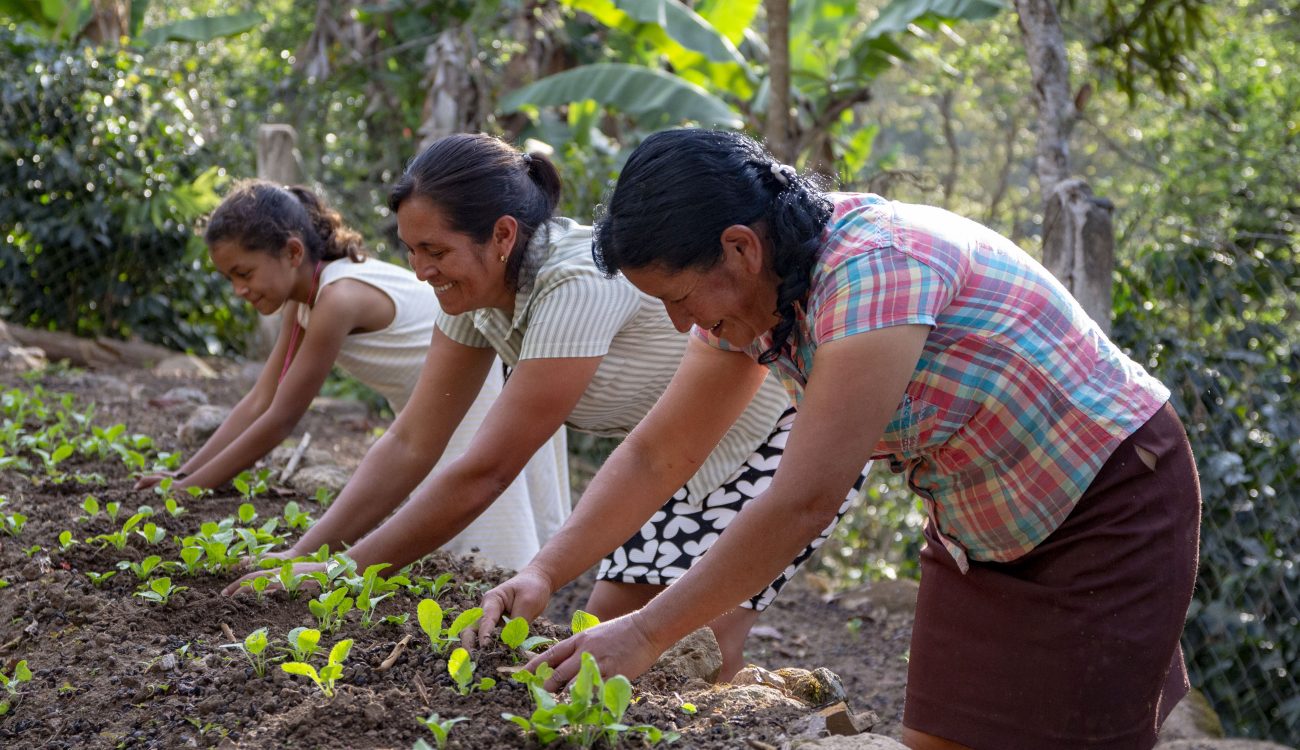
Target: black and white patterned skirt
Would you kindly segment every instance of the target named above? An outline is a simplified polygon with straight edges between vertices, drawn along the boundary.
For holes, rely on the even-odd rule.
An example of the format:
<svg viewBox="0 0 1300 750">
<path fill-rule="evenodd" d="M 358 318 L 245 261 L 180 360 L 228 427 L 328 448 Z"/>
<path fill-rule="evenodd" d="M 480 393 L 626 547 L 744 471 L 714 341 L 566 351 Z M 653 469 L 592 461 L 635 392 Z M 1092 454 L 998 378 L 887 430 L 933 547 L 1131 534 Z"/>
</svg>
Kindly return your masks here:
<svg viewBox="0 0 1300 750">
<path fill-rule="evenodd" d="M 791 408 L 783 414 L 766 441 L 718 488 L 709 494 L 701 504 L 694 501 L 686 487 L 679 489 L 668 502 L 645 523 L 639 532 L 603 560 L 597 578 L 614 582 L 668 585 L 679 578 L 703 556 L 746 503 L 767 489 L 780 461 L 796 412 Z M 763 611 L 772 603 L 780 590 L 814 551 L 822 545 L 858 494 L 870 467 L 869 463 L 855 482 L 832 522 L 785 569 L 768 587 L 740 606 Z"/>
</svg>

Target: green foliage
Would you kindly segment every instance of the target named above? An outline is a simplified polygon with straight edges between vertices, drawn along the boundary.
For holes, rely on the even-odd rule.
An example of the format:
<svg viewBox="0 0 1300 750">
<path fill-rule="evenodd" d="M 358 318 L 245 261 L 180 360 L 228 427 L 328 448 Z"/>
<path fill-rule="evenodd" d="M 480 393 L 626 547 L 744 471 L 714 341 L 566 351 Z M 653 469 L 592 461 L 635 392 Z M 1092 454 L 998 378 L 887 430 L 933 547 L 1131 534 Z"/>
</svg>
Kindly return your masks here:
<svg viewBox="0 0 1300 750">
<path fill-rule="evenodd" d="M 436 746 L 441 750 L 447 746 L 449 733 L 452 727 L 459 722 L 466 721 L 467 717 L 459 717 L 442 720 L 436 712 L 423 719 L 417 717 L 417 721 L 434 735 Z"/>
<path fill-rule="evenodd" d="M 467 695 L 476 690 L 486 692 L 496 685 L 495 679 L 488 677 L 484 677 L 476 683 L 473 680 L 473 673 L 477 664 L 471 660 L 468 651 L 462 647 L 457 647 L 448 658 L 447 666 L 449 674 L 455 683 L 457 691 L 462 695 Z"/>
<path fill-rule="evenodd" d="M 571 618 L 571 632 L 575 635 L 583 631 L 596 626 L 600 624 L 600 620 L 593 614 L 580 610 L 576 610 Z"/>
<path fill-rule="evenodd" d="M 435 653 L 444 653 L 448 647 L 459 642 L 460 633 L 477 622 L 483 616 L 483 610 L 477 607 L 465 610 L 458 615 L 445 630 L 442 626 L 445 614 L 438 602 L 432 599 L 422 599 L 417 606 L 417 620 L 428 638 Z"/>
<path fill-rule="evenodd" d="M 170 578 L 165 576 L 151 580 L 134 594 L 158 605 L 167 605 L 172 596 L 182 591 L 188 590 L 188 587 L 173 585 Z"/>
<path fill-rule="evenodd" d="M 0 717 L 7 715 L 19 695 L 19 688 L 21 684 L 31 681 L 32 675 L 26 660 L 21 660 L 14 666 L 12 675 L 7 675 L 0 670 L 0 687 L 4 687 L 8 697 L 0 699 Z"/>
<path fill-rule="evenodd" d="M 536 705 L 534 712 L 528 718 L 503 712 L 502 717 L 515 724 L 545 746 L 562 737 L 567 743 L 586 748 L 592 747 L 603 740 L 610 747 L 618 746 L 619 737 L 638 735 L 645 744 L 654 745 L 662 741 L 672 742 L 678 738 L 678 733 L 664 731 L 651 725 L 626 725 L 623 718 L 632 701 L 632 685 L 622 674 L 603 680 L 594 658 L 584 651 L 581 655 L 581 668 L 569 688 L 569 702 L 559 702 L 543 688 L 544 682 L 554 671 L 544 664 L 533 675 L 524 670 L 515 673 L 512 678 L 527 685 Z"/>
<path fill-rule="evenodd" d="M 6 137 L 0 140 L 0 226 L 7 227 L 0 246 L 0 318 L 30 326 L 56 328 L 84 335 L 134 335 L 175 347 L 196 347 L 205 351 L 242 336 L 252 318 L 247 312 L 233 312 L 225 305 L 225 283 L 201 263 L 206 252 L 192 230 L 193 221 L 216 205 L 219 173 L 194 113 L 197 104 L 182 93 L 186 70 L 156 67 L 171 62 L 130 49 L 67 49 L 0 27 L 0 66 L 9 73 L 0 84 L 0 119 L 6 123 Z"/>
<path fill-rule="evenodd" d="M 259 678 L 265 676 L 268 662 L 268 655 L 267 651 L 269 644 L 267 630 L 264 626 L 253 631 L 239 643 L 223 644 L 221 648 L 237 648 L 243 653 Z"/>
<path fill-rule="evenodd" d="M 291 674 L 296 674 L 309 677 L 321 690 L 326 697 L 333 697 L 336 681 L 342 676 L 343 664 L 351 650 L 353 643 L 352 639 L 345 639 L 336 643 L 330 651 L 327 665 L 318 671 L 311 665 L 301 661 L 288 662 L 281 665 L 282 670 Z"/>
</svg>

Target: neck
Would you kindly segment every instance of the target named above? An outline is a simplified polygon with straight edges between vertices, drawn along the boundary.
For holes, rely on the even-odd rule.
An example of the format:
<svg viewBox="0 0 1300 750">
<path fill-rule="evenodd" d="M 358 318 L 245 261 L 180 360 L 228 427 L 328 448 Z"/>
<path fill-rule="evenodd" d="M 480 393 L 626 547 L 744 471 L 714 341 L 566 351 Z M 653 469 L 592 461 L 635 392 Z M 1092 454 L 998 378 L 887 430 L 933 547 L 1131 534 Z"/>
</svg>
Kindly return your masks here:
<svg viewBox="0 0 1300 750">
<path fill-rule="evenodd" d="M 301 304 L 312 304 L 318 280 L 316 275 L 317 261 L 308 260 L 300 264 L 297 270 L 293 286 L 289 298 Z M 320 261 L 320 268 L 324 268 L 328 261 Z"/>
</svg>

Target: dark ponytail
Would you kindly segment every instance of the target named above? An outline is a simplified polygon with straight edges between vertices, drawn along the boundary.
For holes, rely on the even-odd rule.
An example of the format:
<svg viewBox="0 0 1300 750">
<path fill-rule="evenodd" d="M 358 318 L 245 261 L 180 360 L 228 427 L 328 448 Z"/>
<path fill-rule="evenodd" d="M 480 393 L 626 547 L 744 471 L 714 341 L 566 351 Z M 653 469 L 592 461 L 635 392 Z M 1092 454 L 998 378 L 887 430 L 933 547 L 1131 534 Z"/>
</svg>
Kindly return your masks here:
<svg viewBox="0 0 1300 750">
<path fill-rule="evenodd" d="M 221 241 L 233 241 L 248 250 L 256 250 L 278 257 L 291 236 L 297 236 L 305 247 L 308 259 L 312 261 L 330 261 L 346 257 L 355 262 L 365 261 L 366 251 L 362 235 L 344 225 L 341 214 L 327 206 L 310 188 L 299 186 L 285 188 L 263 180 L 246 180 L 236 184 L 209 218 L 204 233 L 204 240 L 210 246 Z"/>
<path fill-rule="evenodd" d="M 793 332 L 796 321 L 796 305 L 806 297 L 823 230 L 832 215 L 832 204 L 813 177 L 799 175 L 793 168 L 780 164 L 759 143 L 737 132 L 682 129 L 654 133 L 632 152 L 596 225 L 593 252 L 597 266 L 610 276 L 625 268 L 660 267 L 668 271 L 707 270 L 722 260 L 721 234 L 728 226 L 764 224 L 772 246 L 771 265 L 779 280 L 775 313 L 780 319 L 772 332 L 772 346 L 758 359 L 765 364 L 774 360 Z"/>
<path fill-rule="evenodd" d="M 408 198 L 426 197 L 444 212 L 453 229 L 468 235 L 476 242 L 483 243 L 490 238 L 496 222 L 503 215 L 513 216 L 518 226 L 516 240 L 505 269 L 507 284 L 516 289 L 529 242 L 541 226 L 552 217 L 560 196 L 562 181 L 556 168 L 546 156 L 537 152 L 521 153 L 500 139 L 483 134 L 454 134 L 435 141 L 409 163 L 403 175 L 390 190 L 389 207 L 395 213 Z"/>
</svg>

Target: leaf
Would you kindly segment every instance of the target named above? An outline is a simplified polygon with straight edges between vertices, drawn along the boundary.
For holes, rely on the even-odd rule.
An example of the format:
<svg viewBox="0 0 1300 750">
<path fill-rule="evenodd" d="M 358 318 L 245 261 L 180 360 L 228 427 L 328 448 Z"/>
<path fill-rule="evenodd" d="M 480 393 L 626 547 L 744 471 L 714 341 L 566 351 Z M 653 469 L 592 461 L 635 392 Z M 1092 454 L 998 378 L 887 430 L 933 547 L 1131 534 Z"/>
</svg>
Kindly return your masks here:
<svg viewBox="0 0 1300 750">
<path fill-rule="evenodd" d="M 664 29 L 670 37 L 684 47 L 701 53 L 714 62 L 730 62 L 743 66 L 747 64 L 731 40 L 716 29 L 704 18 L 677 0 L 616 0 L 616 5 L 635 20 L 656 25 Z"/>
<path fill-rule="evenodd" d="M 642 117 L 660 115 L 672 121 L 694 121 L 704 124 L 738 128 L 743 124 L 742 118 L 724 102 L 701 88 L 668 73 L 636 65 L 617 63 L 599 63 L 578 67 L 543 79 L 506 94 L 501 101 L 501 111 L 514 112 L 526 107 L 562 106 L 577 101 L 591 99 L 606 107 L 612 107 L 629 115 Z"/>
<path fill-rule="evenodd" d="M 335 644 L 331 649 L 328 660 L 330 665 L 339 665 L 346 660 L 353 645 L 353 639 L 344 639 Z"/>
<path fill-rule="evenodd" d="M 518 648 L 528 637 L 529 628 L 527 620 L 522 617 L 515 617 L 510 620 L 502 630 L 501 635 L 501 639 L 509 648 Z"/>
<path fill-rule="evenodd" d="M 579 609 L 573 615 L 571 619 L 571 630 L 573 634 L 576 634 L 600 624 L 600 620 L 594 615 Z"/>
<path fill-rule="evenodd" d="M 449 673 L 456 682 L 461 685 L 467 684 L 471 678 L 473 670 L 473 665 L 470 660 L 468 651 L 462 647 L 457 647 L 448 659 L 447 667 Z"/>
<path fill-rule="evenodd" d="M 874 39 L 884 35 L 906 31 L 909 25 L 927 20 L 949 19 L 954 20 L 980 20 L 990 18 L 1005 10 L 1005 4 L 999 0 L 894 0 L 882 9 L 876 19 L 864 33 L 863 38 Z"/>
<path fill-rule="evenodd" d="M 254 28 L 262 22 L 263 16 L 256 12 L 242 12 L 228 15 L 187 19 L 149 29 L 138 38 L 138 43 L 149 48 L 169 41 L 202 42 L 239 34 Z"/>
<path fill-rule="evenodd" d="M 316 681 L 320 679 L 316 669 L 309 664 L 301 662 L 287 662 L 280 665 L 282 670 L 291 674 L 307 676 Z"/>
<path fill-rule="evenodd" d="M 441 634 L 441 628 L 444 616 L 442 608 L 434 599 L 422 599 L 417 606 L 417 617 L 419 624 L 431 641 L 436 644 L 440 640 Z"/>
<path fill-rule="evenodd" d="M 477 622 L 483 616 L 483 609 L 476 607 L 464 611 L 454 620 L 452 625 L 447 629 L 447 638 L 455 638 L 461 631 Z"/>
<path fill-rule="evenodd" d="M 629 680 L 624 675 L 616 675 L 605 682 L 602 697 L 605 708 L 611 713 L 616 721 L 620 721 L 631 702 L 632 694 L 632 688 Z"/>
</svg>

